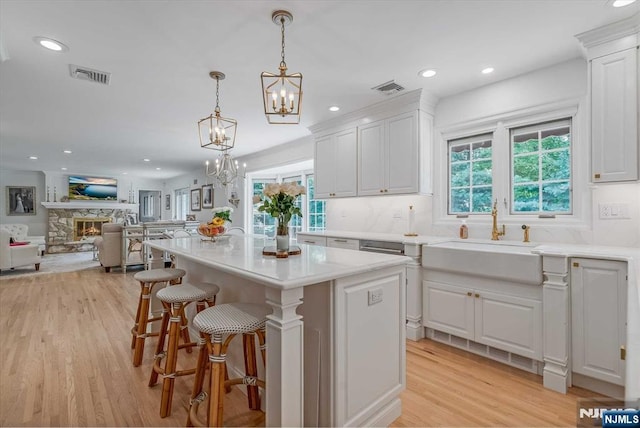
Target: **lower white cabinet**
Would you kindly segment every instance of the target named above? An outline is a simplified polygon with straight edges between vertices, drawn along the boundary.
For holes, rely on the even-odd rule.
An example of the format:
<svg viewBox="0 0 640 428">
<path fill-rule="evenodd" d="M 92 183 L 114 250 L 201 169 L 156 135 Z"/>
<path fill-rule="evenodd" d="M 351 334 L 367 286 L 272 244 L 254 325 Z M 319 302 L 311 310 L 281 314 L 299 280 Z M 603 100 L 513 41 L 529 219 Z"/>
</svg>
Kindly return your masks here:
<svg viewBox="0 0 640 428">
<path fill-rule="evenodd" d="M 355 239 L 339 238 L 327 238 L 326 242 L 326 246 L 329 247 L 348 249 L 359 251 L 359 240 Z"/>
<path fill-rule="evenodd" d="M 627 284 L 627 263 L 619 261 L 573 258 L 571 264 L 572 354 L 572 371 L 587 376 L 618 385 L 624 385 L 625 374 L 624 347 L 626 342 Z"/>
<path fill-rule="evenodd" d="M 540 300 L 509 295 L 496 292 L 470 288 L 432 281 L 424 281 L 424 326 L 536 360 L 542 360 L 542 305 Z"/>
<path fill-rule="evenodd" d="M 298 233 L 296 239 L 298 244 L 316 245 L 323 246 L 327 246 L 327 238 L 322 236 L 308 235 L 302 233 Z"/>
</svg>

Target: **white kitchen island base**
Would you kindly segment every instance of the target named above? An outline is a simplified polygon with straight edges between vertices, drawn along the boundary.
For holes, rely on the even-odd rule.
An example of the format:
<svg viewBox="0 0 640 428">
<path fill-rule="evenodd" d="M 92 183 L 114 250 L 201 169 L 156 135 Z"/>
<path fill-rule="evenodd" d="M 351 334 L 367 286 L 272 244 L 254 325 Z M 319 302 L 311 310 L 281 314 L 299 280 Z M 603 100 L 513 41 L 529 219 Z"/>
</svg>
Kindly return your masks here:
<svg viewBox="0 0 640 428">
<path fill-rule="evenodd" d="M 400 394 L 405 387 L 405 258 L 380 254 L 365 253 L 333 248 L 303 246 L 303 255 L 281 259 L 261 256 L 264 240 L 246 236 L 235 236 L 225 243 L 202 242 L 197 237 L 148 242 L 149 246 L 177 255 L 177 265 L 187 271 L 186 282 L 209 281 L 221 286 L 218 303 L 235 301 L 266 302 L 274 309 L 267 323 L 266 426 L 387 426 L 401 414 Z M 240 352 L 234 360 L 234 347 L 229 350 L 229 366 L 242 367 Z"/>
</svg>

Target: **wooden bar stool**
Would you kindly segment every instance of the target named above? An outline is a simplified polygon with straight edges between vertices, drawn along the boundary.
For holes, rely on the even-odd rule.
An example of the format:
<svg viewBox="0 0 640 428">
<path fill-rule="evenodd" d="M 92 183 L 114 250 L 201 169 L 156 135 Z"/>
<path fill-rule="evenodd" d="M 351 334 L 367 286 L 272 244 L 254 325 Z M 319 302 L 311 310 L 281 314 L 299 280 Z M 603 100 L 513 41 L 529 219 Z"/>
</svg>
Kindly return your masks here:
<svg viewBox="0 0 640 428">
<path fill-rule="evenodd" d="M 180 370 L 176 371 L 178 350 L 184 348 L 190 349 L 198 344 L 194 342 L 187 342 L 181 345 L 178 344 L 180 332 L 188 327 L 183 324 L 186 306 L 193 302 L 197 302 L 197 313 L 205 309 L 205 303 L 211 307 L 215 305 L 216 296 L 220 288 L 214 284 L 201 284 L 200 288 L 190 284 L 184 284 L 161 289 L 157 294 L 158 299 L 162 302 L 164 309 L 161 327 L 149 383 L 150 388 L 157 383 L 158 375 L 163 376 L 163 382 L 160 414 L 163 418 L 171 415 L 171 406 L 174 387 L 174 382 L 176 377 L 194 374 L 197 369 Z M 166 351 L 164 347 L 167 330 L 169 334 L 169 340 Z M 161 367 L 162 359 L 166 357 L 164 367 Z"/>
<path fill-rule="evenodd" d="M 138 367 L 141 363 L 143 357 L 145 340 L 147 336 L 155 336 L 159 333 L 147 333 L 147 326 L 149 322 L 153 322 L 161 320 L 162 316 L 149 318 L 149 310 L 151 294 L 153 288 L 157 283 L 166 282 L 173 284 L 178 284 L 186 273 L 183 269 L 170 268 L 164 269 L 152 269 L 139 272 L 134 275 L 134 279 L 140 282 L 141 289 L 134 326 L 131 331 L 132 335 L 132 339 L 131 348 L 134 349 L 133 360 L 134 367 Z M 188 330 L 183 330 L 186 335 L 185 340 L 189 343 Z"/>
<path fill-rule="evenodd" d="M 257 377 L 255 350 L 255 345 L 246 346 L 249 342 L 255 344 L 253 334 L 258 336 L 263 362 L 266 363 L 265 327 L 267 316 L 273 312 L 270 307 L 262 304 L 240 303 L 232 303 L 214 306 L 199 313 L 193 318 L 193 325 L 200 333 L 205 343 L 200 349 L 193 390 L 191 397 L 187 426 L 205 426 L 197 415 L 199 405 L 204 401 L 207 395 L 203 389 L 205 374 L 208 365 L 210 369 L 210 388 L 207 417 L 207 426 L 223 426 L 223 408 L 225 389 L 233 385 L 243 384 L 256 390 L 258 386 L 264 388 L 266 383 Z M 241 378 L 225 380 L 225 369 L 227 349 L 231 341 L 237 334 L 243 334 L 246 375 Z M 249 402 L 249 407 L 255 410 L 260 408 L 259 398 Z"/>
</svg>

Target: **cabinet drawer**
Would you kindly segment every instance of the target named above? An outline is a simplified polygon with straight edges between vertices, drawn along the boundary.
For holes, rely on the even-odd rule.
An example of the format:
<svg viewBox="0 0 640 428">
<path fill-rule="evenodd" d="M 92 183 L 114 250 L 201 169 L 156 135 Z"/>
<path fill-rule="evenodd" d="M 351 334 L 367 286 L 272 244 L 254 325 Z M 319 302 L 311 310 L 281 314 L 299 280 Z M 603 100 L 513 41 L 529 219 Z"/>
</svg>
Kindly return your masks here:
<svg viewBox="0 0 640 428">
<path fill-rule="evenodd" d="M 348 249 L 355 250 L 359 250 L 359 240 L 354 239 L 338 238 L 327 238 L 327 245 L 328 247 Z"/>
<path fill-rule="evenodd" d="M 297 243 L 299 244 L 316 245 L 323 246 L 327 246 L 327 238 L 325 237 L 314 236 L 299 234 L 297 236 Z"/>
</svg>

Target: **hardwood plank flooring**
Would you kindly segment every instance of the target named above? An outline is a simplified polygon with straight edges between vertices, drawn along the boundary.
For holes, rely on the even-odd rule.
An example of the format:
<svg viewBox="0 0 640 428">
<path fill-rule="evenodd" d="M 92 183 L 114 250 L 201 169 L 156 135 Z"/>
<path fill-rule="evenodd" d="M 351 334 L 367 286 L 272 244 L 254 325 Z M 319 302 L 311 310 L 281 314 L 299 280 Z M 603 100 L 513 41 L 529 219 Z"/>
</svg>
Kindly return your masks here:
<svg viewBox="0 0 640 428">
<path fill-rule="evenodd" d="M 97 268 L 83 271 L 22 277 L 0 278 L 0 426 L 184 426 L 192 377 L 177 378 L 171 416 L 163 419 L 159 416 L 161 386 L 147 387 L 156 338 L 147 339 L 143 365 L 135 369 L 131 364 L 130 331 L 140 289 L 131 271 L 125 275 L 117 271 L 107 274 Z M 402 394 L 403 414 L 392 424 L 397 427 L 418 426 L 575 426 L 576 400 L 581 397 L 594 397 L 598 394 L 572 387 L 568 395 L 564 395 L 542 388 L 542 378 L 429 340 L 407 343 L 407 390 Z M 264 426 L 264 413 L 247 410 L 245 396 L 238 388 L 226 396 L 225 425 Z M 196 352 L 189 354 L 180 351 L 179 367 L 191 367 L 195 362 Z"/>
</svg>

